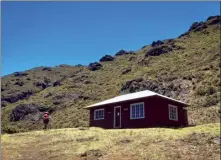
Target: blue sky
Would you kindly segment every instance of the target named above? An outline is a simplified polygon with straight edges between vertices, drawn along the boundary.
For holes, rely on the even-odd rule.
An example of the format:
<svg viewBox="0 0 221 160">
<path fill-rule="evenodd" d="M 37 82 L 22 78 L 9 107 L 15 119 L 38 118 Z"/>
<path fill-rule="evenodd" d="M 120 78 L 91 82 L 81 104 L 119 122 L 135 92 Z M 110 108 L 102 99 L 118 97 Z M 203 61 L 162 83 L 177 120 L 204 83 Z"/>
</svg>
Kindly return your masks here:
<svg viewBox="0 0 221 160">
<path fill-rule="evenodd" d="M 168 38 L 174 38 L 187 31 L 192 23 L 196 21 L 202 21 L 207 20 L 208 16 L 220 14 L 220 2 L 2 2 L 2 76 L 18 71 L 24 71 L 39 66 L 54 66 L 62 64 L 74 65 L 79 64 L 87 65 L 92 62 L 98 61 L 105 54 L 115 55 L 115 53 L 121 49 L 130 50 L 137 50 L 155 40 L 162 40 Z"/>
</svg>

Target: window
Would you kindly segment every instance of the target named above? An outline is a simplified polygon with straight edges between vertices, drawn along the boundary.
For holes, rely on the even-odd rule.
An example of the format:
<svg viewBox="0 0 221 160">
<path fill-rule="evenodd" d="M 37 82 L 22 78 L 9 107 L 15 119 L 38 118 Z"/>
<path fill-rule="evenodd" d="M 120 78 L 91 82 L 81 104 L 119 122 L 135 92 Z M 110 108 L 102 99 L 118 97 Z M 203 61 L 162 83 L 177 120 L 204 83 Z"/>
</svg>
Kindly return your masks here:
<svg viewBox="0 0 221 160">
<path fill-rule="evenodd" d="M 130 119 L 137 119 L 144 118 L 144 103 L 142 102 L 143 103 L 139 103 L 131 104 L 130 107 Z"/>
<path fill-rule="evenodd" d="M 98 110 L 94 110 L 94 120 L 99 120 L 104 119 L 104 109 L 96 109 Z"/>
<path fill-rule="evenodd" d="M 169 103 L 168 107 L 169 105 L 169 119 L 172 120 L 176 120 L 177 121 L 178 119 L 178 115 L 177 106 L 171 105 Z"/>
</svg>

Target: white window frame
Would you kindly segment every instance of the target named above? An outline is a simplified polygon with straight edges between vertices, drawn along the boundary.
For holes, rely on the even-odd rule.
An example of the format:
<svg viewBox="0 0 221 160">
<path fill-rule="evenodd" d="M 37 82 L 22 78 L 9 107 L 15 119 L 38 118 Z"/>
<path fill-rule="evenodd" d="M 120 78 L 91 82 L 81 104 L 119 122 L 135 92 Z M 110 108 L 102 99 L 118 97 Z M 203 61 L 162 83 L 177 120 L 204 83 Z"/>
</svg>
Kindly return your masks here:
<svg viewBox="0 0 221 160">
<path fill-rule="evenodd" d="M 130 119 L 141 119 L 145 118 L 145 109 L 144 102 L 138 102 L 140 103 L 136 103 L 130 104 Z M 143 104 L 143 116 L 141 117 L 132 117 L 132 108 L 135 104 L 136 106 L 138 104 Z M 136 109 L 135 108 L 135 110 L 136 110 Z"/>
<path fill-rule="evenodd" d="M 102 107 L 102 109 L 95 109 L 94 112 L 94 120 L 100 120 L 104 119 L 104 117 L 105 113 L 104 115 L 105 111 Z M 101 118 L 96 118 L 96 113 L 102 110 L 103 110 L 103 117 Z"/>
<path fill-rule="evenodd" d="M 169 116 L 169 120 L 178 121 L 178 107 L 174 105 L 169 104 L 168 107 Z M 175 115 L 176 113 L 176 118 L 175 119 L 171 118 L 171 114 L 170 110 L 171 108 L 176 110 Z"/>
</svg>

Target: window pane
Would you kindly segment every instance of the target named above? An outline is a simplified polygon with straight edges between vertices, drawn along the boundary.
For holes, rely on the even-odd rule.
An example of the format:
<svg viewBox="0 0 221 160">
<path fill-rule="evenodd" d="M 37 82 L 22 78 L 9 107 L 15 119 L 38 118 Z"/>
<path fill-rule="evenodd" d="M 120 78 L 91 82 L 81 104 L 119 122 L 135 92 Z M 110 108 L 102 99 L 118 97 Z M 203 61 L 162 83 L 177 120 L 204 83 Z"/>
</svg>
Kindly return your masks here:
<svg viewBox="0 0 221 160">
<path fill-rule="evenodd" d="M 144 108 L 143 104 L 140 104 L 140 117 L 144 117 Z"/>
<path fill-rule="evenodd" d="M 98 112 L 96 110 L 95 114 L 96 112 L 96 120 L 98 117 Z"/>
<path fill-rule="evenodd" d="M 131 118 L 144 118 L 144 104 L 142 103 L 138 103 L 136 104 L 132 104 L 131 107 Z"/>
<path fill-rule="evenodd" d="M 143 107 L 141 107 L 140 110 L 140 117 L 144 117 Z"/>
<path fill-rule="evenodd" d="M 135 116 L 135 106 L 133 106 L 132 114 L 134 118 Z"/>
<path fill-rule="evenodd" d="M 132 113 L 135 114 L 135 108 L 136 107 L 132 106 Z"/>
<path fill-rule="evenodd" d="M 95 119 L 99 120 L 100 119 L 104 119 L 104 110 L 95 110 Z"/>
<path fill-rule="evenodd" d="M 136 106 L 132 105 L 132 118 L 136 117 L 135 116 L 135 107 Z"/>
<path fill-rule="evenodd" d="M 177 108 L 175 107 L 169 106 L 169 116 L 171 120 L 177 120 Z"/>
<path fill-rule="evenodd" d="M 135 118 L 135 114 L 133 112 L 132 117 L 133 118 Z"/>
<path fill-rule="evenodd" d="M 139 115 L 139 105 L 136 105 L 136 116 L 138 119 Z"/>
</svg>

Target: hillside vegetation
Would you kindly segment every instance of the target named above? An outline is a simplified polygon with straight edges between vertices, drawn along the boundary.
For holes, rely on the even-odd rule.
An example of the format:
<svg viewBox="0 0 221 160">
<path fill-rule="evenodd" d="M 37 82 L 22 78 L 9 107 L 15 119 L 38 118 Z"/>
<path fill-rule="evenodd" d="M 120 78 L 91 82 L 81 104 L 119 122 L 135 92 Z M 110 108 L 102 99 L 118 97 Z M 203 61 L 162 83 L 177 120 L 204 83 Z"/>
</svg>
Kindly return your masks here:
<svg viewBox="0 0 221 160">
<path fill-rule="evenodd" d="M 121 90 L 128 92 L 134 92 L 147 89 L 191 104 L 188 110 L 189 123 L 197 125 L 209 123 L 215 123 L 220 121 L 219 99 L 220 95 L 220 16 L 208 17 L 205 22 L 193 23 L 189 30 L 177 38 L 157 41 L 136 51 L 127 51 L 121 50 L 113 57 L 108 55 L 102 58 L 101 62 L 91 64 L 87 66 L 78 65 L 76 66 L 62 65 L 54 67 L 38 67 L 22 72 L 18 72 L 2 77 L 1 95 L 2 123 L 2 132 L 12 133 L 33 130 L 42 129 L 42 123 L 39 117 L 46 110 L 51 112 L 52 118 L 51 128 L 87 127 L 88 125 L 88 111 L 81 108 L 86 106 L 121 94 Z M 40 135 L 44 132 L 32 132 Z M 49 134 L 57 134 L 55 130 Z"/>
<path fill-rule="evenodd" d="M 66 129 L 60 129 L 44 131 L 36 131 L 13 134 L 6 134 L 2 136 L 2 159 L 5 160 L 50 160 L 100 160 L 98 159 L 107 160 L 177 160 L 175 159 L 184 160 L 220 160 L 220 123 L 214 123 L 212 124 L 207 124 L 181 129 L 166 129 L 160 128 L 138 129 L 106 130 L 98 128 L 82 129 L 76 129 L 72 128 Z"/>
</svg>

